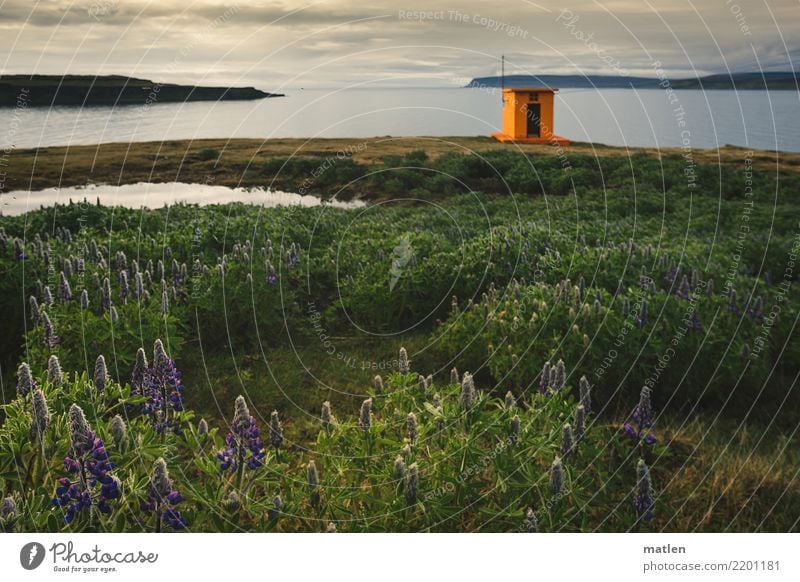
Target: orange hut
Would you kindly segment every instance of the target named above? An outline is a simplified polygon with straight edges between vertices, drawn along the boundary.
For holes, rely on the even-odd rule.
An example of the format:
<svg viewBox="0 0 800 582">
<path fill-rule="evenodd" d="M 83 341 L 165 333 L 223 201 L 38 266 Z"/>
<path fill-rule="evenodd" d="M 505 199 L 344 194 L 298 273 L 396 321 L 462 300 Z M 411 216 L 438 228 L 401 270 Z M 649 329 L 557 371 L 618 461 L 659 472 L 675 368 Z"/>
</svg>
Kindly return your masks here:
<svg viewBox="0 0 800 582">
<path fill-rule="evenodd" d="M 502 131 L 491 135 L 502 142 L 537 143 L 546 143 L 556 145 L 568 145 L 570 140 L 553 134 L 554 112 L 554 102 L 555 92 L 559 89 L 547 88 L 508 88 L 503 90 L 502 96 L 504 105 L 502 115 Z"/>
</svg>

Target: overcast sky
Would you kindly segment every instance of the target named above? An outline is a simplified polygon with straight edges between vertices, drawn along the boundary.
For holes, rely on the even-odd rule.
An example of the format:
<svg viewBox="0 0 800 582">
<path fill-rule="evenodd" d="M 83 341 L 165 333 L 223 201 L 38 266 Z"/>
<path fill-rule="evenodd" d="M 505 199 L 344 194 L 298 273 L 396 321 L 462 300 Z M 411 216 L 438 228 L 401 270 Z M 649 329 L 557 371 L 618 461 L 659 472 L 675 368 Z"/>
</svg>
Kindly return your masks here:
<svg viewBox="0 0 800 582">
<path fill-rule="evenodd" d="M 250 85 L 265 89 L 359 85 L 461 85 L 472 77 L 499 73 L 499 55 L 507 55 L 507 73 L 587 73 L 653 76 L 656 61 L 672 76 L 734 71 L 794 69 L 800 57 L 800 0 L 602 0 L 527 1 L 447 0 L 322 0 L 315 2 L 140 0 L 0 0 L 0 71 L 5 73 L 78 74 L 123 74 L 173 82 Z"/>
</svg>

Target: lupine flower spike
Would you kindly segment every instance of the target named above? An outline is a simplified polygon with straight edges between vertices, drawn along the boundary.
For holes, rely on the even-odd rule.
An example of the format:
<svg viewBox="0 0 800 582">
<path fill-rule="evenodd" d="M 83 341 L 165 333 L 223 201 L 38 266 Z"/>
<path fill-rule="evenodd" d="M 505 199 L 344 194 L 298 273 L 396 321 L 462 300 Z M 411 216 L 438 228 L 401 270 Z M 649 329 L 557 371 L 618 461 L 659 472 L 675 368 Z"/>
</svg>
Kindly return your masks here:
<svg viewBox="0 0 800 582">
<path fill-rule="evenodd" d="M 579 393 L 580 403 L 584 408 L 586 414 L 591 413 L 591 387 L 588 380 L 585 375 L 580 378 L 579 384 Z"/>
<path fill-rule="evenodd" d="M 58 357 L 55 355 L 51 355 L 48 361 L 48 380 L 54 387 L 59 388 L 61 387 L 63 380 L 63 374 Z"/>
<path fill-rule="evenodd" d="M 416 463 L 413 463 L 408 469 L 405 485 L 405 495 L 408 505 L 413 505 L 416 503 L 418 494 L 419 482 L 418 467 Z"/>
<path fill-rule="evenodd" d="M 96 360 L 95 364 L 94 375 L 93 377 L 95 390 L 98 392 L 102 392 L 106 389 L 109 379 L 105 359 L 103 355 L 99 355 Z"/>
<path fill-rule="evenodd" d="M 652 491 L 650 474 L 649 469 L 643 459 L 639 459 L 637 466 L 637 479 L 636 492 L 634 496 L 634 504 L 639 522 L 643 521 L 648 522 L 653 519 L 653 514 L 654 502 L 652 496 Z"/>
<path fill-rule="evenodd" d="M 526 533 L 538 533 L 539 530 L 538 521 L 536 514 L 531 507 L 527 509 L 525 521 L 523 526 Z"/>
<path fill-rule="evenodd" d="M 574 443 L 573 438 L 572 427 L 568 423 L 563 425 L 562 436 L 562 456 L 566 457 L 573 452 L 574 448 Z"/>
<path fill-rule="evenodd" d="M 407 352 L 405 348 L 401 347 L 399 352 L 398 369 L 401 374 L 405 374 L 409 373 L 410 369 L 410 362 L 408 358 Z"/>
<path fill-rule="evenodd" d="M 218 453 L 217 457 L 220 462 L 220 471 L 224 472 L 229 470 L 234 473 L 245 468 L 252 470 L 262 466 L 265 453 L 255 418 L 251 416 L 244 397 L 240 395 L 236 398 L 234 416 L 231 422 L 229 431 L 225 439 L 226 448 Z"/>
<path fill-rule="evenodd" d="M 158 458 L 154 464 L 148 488 L 148 500 L 139 504 L 142 511 L 156 514 L 156 532 L 160 532 L 162 523 L 176 530 L 184 529 L 187 523 L 175 507 L 183 499 L 180 493 L 174 488 L 172 479 L 170 478 L 166 463 L 163 458 Z"/>
<path fill-rule="evenodd" d="M 564 486 L 564 471 L 561 459 L 557 457 L 551 465 L 549 480 L 550 491 L 555 497 L 562 493 Z"/>
<path fill-rule="evenodd" d="M 18 394 L 25 396 L 34 390 L 37 386 L 32 374 L 29 364 L 23 362 L 18 368 L 17 377 L 17 390 Z"/>
<path fill-rule="evenodd" d="M 359 420 L 359 426 L 363 431 L 367 432 L 370 430 L 372 422 L 371 417 L 372 398 L 363 401 L 361 406 Z"/>
<path fill-rule="evenodd" d="M 283 428 L 280 421 L 278 412 L 274 410 L 271 414 L 270 423 L 270 440 L 273 447 L 278 452 L 284 440 Z"/>
<path fill-rule="evenodd" d="M 51 416 L 47 401 L 44 394 L 41 389 L 37 389 L 33 392 L 32 405 L 32 421 L 29 434 L 29 438 L 32 443 L 42 443 L 42 438 L 50 423 Z"/>
<path fill-rule="evenodd" d="M 126 439 L 127 429 L 124 419 L 118 414 L 112 418 L 109 429 L 112 438 L 117 449 L 122 449 Z"/>
<path fill-rule="evenodd" d="M 656 440 L 654 435 L 649 431 L 653 426 L 652 416 L 651 391 L 649 387 L 644 386 L 640 393 L 640 399 L 632 414 L 633 423 L 626 422 L 623 428 L 624 433 L 636 444 L 652 445 Z"/>
<path fill-rule="evenodd" d="M 461 397 L 460 402 L 462 410 L 467 411 L 472 408 L 475 396 L 475 390 L 474 381 L 471 374 L 469 372 L 465 372 L 461 384 Z"/>
<path fill-rule="evenodd" d="M 417 419 L 415 414 L 412 412 L 407 415 L 407 435 L 410 443 L 415 443 L 417 436 Z"/>
<path fill-rule="evenodd" d="M 576 446 L 583 438 L 585 433 L 585 417 L 586 417 L 584 405 L 580 404 L 576 407 L 574 418 L 574 434 Z"/>
<path fill-rule="evenodd" d="M 55 497 L 52 502 L 63 510 L 65 523 L 69 524 L 85 509 L 90 509 L 95 502 L 99 511 L 106 513 L 111 511 L 109 501 L 120 497 L 120 481 L 109 473 L 113 467 L 103 442 L 91 429 L 81 408 L 73 403 L 69 410 L 70 450 L 64 461 L 67 472 L 76 475 L 74 482 L 70 477 L 59 478 Z M 97 484 L 101 487 L 95 500 L 92 493 Z"/>
</svg>

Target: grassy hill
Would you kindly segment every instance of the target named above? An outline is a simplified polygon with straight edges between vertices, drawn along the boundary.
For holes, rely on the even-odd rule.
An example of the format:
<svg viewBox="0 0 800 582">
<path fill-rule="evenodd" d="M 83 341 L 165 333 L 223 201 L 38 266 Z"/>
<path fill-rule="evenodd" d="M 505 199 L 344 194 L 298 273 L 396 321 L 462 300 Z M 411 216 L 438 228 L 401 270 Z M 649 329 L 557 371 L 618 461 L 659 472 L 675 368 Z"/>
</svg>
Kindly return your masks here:
<svg viewBox="0 0 800 582">
<path fill-rule="evenodd" d="M 124 76 L 56 75 L 2 75 L 0 79 L 0 106 L 13 107 L 22 95 L 28 106 L 72 105 L 79 106 L 106 105 L 143 105 L 152 103 L 231 100 L 251 100 L 283 95 L 269 93 L 250 87 L 216 87 L 170 84 Z"/>
</svg>

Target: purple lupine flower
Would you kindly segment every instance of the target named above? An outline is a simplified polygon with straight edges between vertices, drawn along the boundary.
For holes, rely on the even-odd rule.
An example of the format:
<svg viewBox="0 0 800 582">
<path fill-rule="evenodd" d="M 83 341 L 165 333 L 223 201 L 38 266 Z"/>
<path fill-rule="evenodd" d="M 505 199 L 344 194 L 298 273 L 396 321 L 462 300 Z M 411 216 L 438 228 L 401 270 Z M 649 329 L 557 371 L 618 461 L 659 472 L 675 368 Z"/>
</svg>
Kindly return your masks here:
<svg viewBox="0 0 800 582">
<path fill-rule="evenodd" d="M 48 360 L 48 380 L 53 387 L 60 388 L 63 382 L 63 374 L 58 357 L 55 355 L 51 355 Z"/>
<path fill-rule="evenodd" d="M 131 394 L 145 396 L 146 400 L 142 405 L 142 411 L 146 414 L 151 416 L 151 420 L 156 431 L 160 433 L 171 429 L 177 434 L 181 434 L 181 427 L 174 414 L 184 409 L 183 402 L 183 395 L 184 389 L 181 372 L 177 370 L 175 363 L 167 354 L 162 342 L 159 338 L 154 344 L 153 364 L 148 368 L 146 358 L 142 349 L 137 350 L 137 359 L 132 376 L 132 387 Z"/>
<path fill-rule="evenodd" d="M 683 299 L 688 300 L 690 295 L 691 290 L 689 281 L 686 275 L 684 274 L 681 279 L 679 286 L 676 292 L 677 296 Z"/>
<path fill-rule="evenodd" d="M 278 412 L 275 410 L 271 413 L 270 424 L 270 438 L 272 446 L 277 450 L 280 448 L 284 440 L 284 435 Z"/>
<path fill-rule="evenodd" d="M 31 295 L 29 300 L 30 304 L 31 314 L 31 319 L 33 322 L 34 326 L 38 325 L 40 318 L 40 311 L 38 302 L 35 296 Z"/>
<path fill-rule="evenodd" d="M 647 323 L 648 315 L 648 305 L 646 301 L 643 301 L 639 313 L 636 317 L 635 324 L 640 328 L 644 327 Z"/>
<path fill-rule="evenodd" d="M 572 428 L 569 423 L 564 423 L 562 431 L 562 449 L 561 447 L 562 456 L 565 457 L 572 453 L 574 449 L 574 442 Z"/>
<path fill-rule="evenodd" d="M 112 304 L 112 295 L 110 282 L 108 278 L 104 278 L 102 283 L 101 298 L 101 305 L 103 312 L 108 311 Z"/>
<path fill-rule="evenodd" d="M 121 449 L 123 446 L 126 439 L 127 429 L 124 419 L 118 414 L 113 417 L 109 427 L 109 431 L 117 449 Z"/>
<path fill-rule="evenodd" d="M 109 378 L 105 359 L 103 355 L 99 355 L 96 360 L 93 378 L 95 388 L 99 393 L 105 390 L 108 384 Z"/>
<path fill-rule="evenodd" d="M 394 481 L 402 485 L 404 481 L 406 472 L 405 461 L 402 455 L 398 455 L 395 459 L 393 466 L 393 473 L 392 473 Z"/>
<path fill-rule="evenodd" d="M 676 279 L 679 273 L 679 271 L 675 264 L 674 260 L 671 260 L 667 272 L 664 277 L 665 282 L 671 285 Z"/>
<path fill-rule="evenodd" d="M 85 509 L 89 509 L 94 503 L 100 512 L 107 513 L 111 511 L 108 502 L 121 496 L 119 480 L 109 473 L 113 467 L 103 442 L 91 429 L 81 408 L 74 403 L 69 411 L 70 450 L 64 460 L 65 469 L 71 474 L 75 474 L 74 479 L 70 477 L 59 478 L 55 496 L 52 503 L 64 511 L 64 521 L 68 524 Z M 99 492 L 93 500 L 93 490 L 99 484 Z"/>
<path fill-rule="evenodd" d="M 469 372 L 465 372 L 462 379 L 460 403 L 462 410 L 467 411 L 471 409 L 473 405 L 476 393 L 473 377 Z"/>
<path fill-rule="evenodd" d="M 18 368 L 17 375 L 17 392 L 23 397 L 35 390 L 37 386 L 36 382 L 33 377 L 30 367 L 27 363 L 23 362 Z"/>
<path fill-rule="evenodd" d="M 645 385 L 641 390 L 640 395 L 640 399 L 632 414 L 633 423 L 626 422 L 623 427 L 623 431 L 634 443 L 638 443 L 642 442 L 646 445 L 651 445 L 657 440 L 650 430 L 653 426 L 651 396 L 651 389 Z"/>
<path fill-rule="evenodd" d="M 383 394 L 384 387 L 382 378 L 379 374 L 373 377 L 372 385 L 374 390 L 377 395 Z"/>
<path fill-rule="evenodd" d="M 758 296 L 755 301 L 748 304 L 747 310 L 747 314 L 754 319 L 763 320 L 763 300 L 761 296 Z"/>
<path fill-rule="evenodd" d="M 55 302 L 51 291 L 49 286 L 44 286 L 42 293 L 43 299 L 43 303 L 48 306 L 52 306 Z"/>
<path fill-rule="evenodd" d="M 299 246 L 293 242 L 290 246 L 287 257 L 287 265 L 290 269 L 295 267 L 299 264 L 300 260 L 299 251 Z"/>
<path fill-rule="evenodd" d="M 732 314 L 736 315 L 741 314 L 737 306 L 737 293 L 735 288 L 732 285 L 729 292 L 729 299 L 727 307 L 727 311 Z"/>
<path fill-rule="evenodd" d="M 542 371 L 540 375 L 539 390 L 541 394 L 547 394 L 550 386 L 550 373 L 551 365 L 549 361 L 546 361 L 543 367 Z"/>
<path fill-rule="evenodd" d="M 555 496 L 557 496 L 562 493 L 564 486 L 564 471 L 561 459 L 556 457 L 551 466 L 549 477 L 549 485 L 551 493 Z"/>
<path fill-rule="evenodd" d="M 55 334 L 53 325 L 46 311 L 42 311 L 41 314 L 42 327 L 43 331 L 42 344 L 48 348 L 53 348 L 61 343 L 61 338 Z"/>
<path fill-rule="evenodd" d="M 648 274 L 646 267 L 643 265 L 640 270 L 640 273 L 637 282 L 637 287 L 641 288 L 646 290 L 649 286 L 651 278 Z"/>
<path fill-rule="evenodd" d="M 115 265 L 118 271 L 123 271 L 127 269 L 127 259 L 126 254 L 122 251 L 117 251 L 115 258 Z"/>
<path fill-rule="evenodd" d="M 80 296 L 80 308 L 84 311 L 88 310 L 90 304 L 89 299 L 88 291 L 86 289 L 82 289 Z"/>
<path fill-rule="evenodd" d="M 273 285 L 277 284 L 277 280 L 278 280 L 275 268 L 272 264 L 268 259 L 266 262 L 266 270 L 267 274 L 266 276 L 266 280 L 269 285 Z"/>
<path fill-rule="evenodd" d="M 323 401 L 321 409 L 321 419 L 323 425 L 328 431 L 332 425 L 335 421 L 331 409 L 331 405 L 329 401 Z"/>
<path fill-rule="evenodd" d="M 554 369 L 554 372 L 551 372 L 551 380 L 552 386 L 555 391 L 560 391 L 565 387 L 566 383 L 566 378 L 565 365 L 563 360 L 559 359 Z"/>
<path fill-rule="evenodd" d="M 230 425 L 230 429 L 225 439 L 226 447 L 216 455 L 220 462 L 220 471 L 224 472 L 228 470 L 235 472 L 245 467 L 252 470 L 262 466 L 265 455 L 264 447 L 255 418 L 251 416 L 244 397 L 240 395 L 236 398 L 234 416 Z"/>
<path fill-rule="evenodd" d="M 407 415 L 406 426 L 407 430 L 407 434 L 409 442 L 413 444 L 416 440 L 417 436 L 418 427 L 416 415 L 412 411 Z"/>
<path fill-rule="evenodd" d="M 627 319 L 630 313 L 630 304 L 629 300 L 626 296 L 623 300 L 623 307 L 622 311 L 623 313 L 623 317 Z"/>
<path fill-rule="evenodd" d="M 359 428 L 365 432 L 369 432 L 372 422 L 371 413 L 371 409 L 373 401 L 370 398 L 363 401 L 360 409 L 359 422 Z"/>
<path fill-rule="evenodd" d="M 148 487 L 148 499 L 140 504 L 140 509 L 145 512 L 156 514 L 156 532 L 160 532 L 162 522 L 175 530 L 181 530 L 186 527 L 186 523 L 180 512 L 174 507 L 183 500 L 181 495 L 174 487 L 173 481 L 170 477 L 166 463 L 163 458 L 158 458 L 154 464 Z"/>
<path fill-rule="evenodd" d="M 580 442 L 583 438 L 585 433 L 585 422 L 586 414 L 584 405 L 580 404 L 576 408 L 574 419 L 574 432 L 575 440 L 576 444 Z"/>
<path fill-rule="evenodd" d="M 511 391 L 507 391 L 505 397 L 504 404 L 505 410 L 510 411 L 514 409 L 516 401 L 514 396 Z"/>
<path fill-rule="evenodd" d="M 636 491 L 634 497 L 634 505 L 637 515 L 637 521 L 650 522 L 653 518 L 654 501 L 652 497 L 652 490 L 651 479 L 649 469 L 643 459 L 639 459 L 637 466 L 637 478 Z"/>
<path fill-rule="evenodd" d="M 5 496 L 0 504 L 0 531 L 7 532 L 12 532 L 15 523 L 19 515 L 16 499 L 12 496 Z"/>
<path fill-rule="evenodd" d="M 143 277 L 141 272 L 136 272 L 134 276 L 134 297 L 138 300 L 142 300 L 144 296 L 144 290 L 145 292 Z"/>
<path fill-rule="evenodd" d="M 41 389 L 37 389 L 33 392 L 32 405 L 32 421 L 29 433 L 29 438 L 32 443 L 41 443 L 44 433 L 49 426 L 51 417 L 49 408 L 44 394 Z"/>
<path fill-rule="evenodd" d="M 127 303 L 127 298 L 130 294 L 130 290 L 128 276 L 127 271 L 123 270 L 119 274 L 119 282 L 120 288 L 119 297 L 123 304 Z"/>
<path fill-rule="evenodd" d="M 417 500 L 419 485 L 419 476 L 417 463 L 413 463 L 408 468 L 405 483 L 405 495 L 407 504 L 412 505 L 416 504 Z"/>
<path fill-rule="evenodd" d="M 579 384 L 579 398 L 580 404 L 584 407 L 586 415 L 591 412 L 591 387 L 587 378 L 584 374 L 580 379 Z"/>
<path fill-rule="evenodd" d="M 60 274 L 59 285 L 59 298 L 63 304 L 73 299 L 73 294 L 68 280 L 63 270 Z"/>
<path fill-rule="evenodd" d="M 169 298 L 167 288 L 163 284 L 163 279 L 162 281 L 162 287 L 161 300 L 160 313 L 166 315 L 169 311 Z"/>
<path fill-rule="evenodd" d="M 131 386 L 136 389 L 143 389 L 146 374 L 148 369 L 148 364 L 145 351 L 142 347 L 139 347 L 136 354 L 136 359 L 131 378 Z"/>
<path fill-rule="evenodd" d="M 401 347 L 399 353 L 398 367 L 398 371 L 402 374 L 406 374 L 410 372 L 410 361 L 406 349 L 403 347 Z"/>
<path fill-rule="evenodd" d="M 528 508 L 526 514 L 525 521 L 523 525 L 523 528 L 526 533 L 538 533 L 539 530 L 538 521 L 536 514 L 532 508 Z"/>
<path fill-rule="evenodd" d="M 14 242 L 14 251 L 15 259 L 19 261 L 25 260 L 26 256 L 24 250 L 24 246 L 21 240 L 15 237 Z"/>
<path fill-rule="evenodd" d="M 451 369 L 450 376 L 450 383 L 453 384 L 460 384 L 460 379 L 458 370 L 455 367 Z"/>
</svg>

